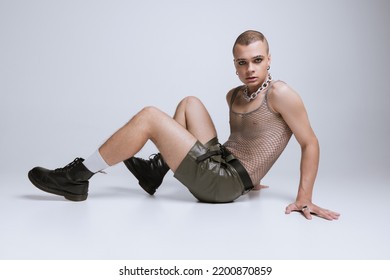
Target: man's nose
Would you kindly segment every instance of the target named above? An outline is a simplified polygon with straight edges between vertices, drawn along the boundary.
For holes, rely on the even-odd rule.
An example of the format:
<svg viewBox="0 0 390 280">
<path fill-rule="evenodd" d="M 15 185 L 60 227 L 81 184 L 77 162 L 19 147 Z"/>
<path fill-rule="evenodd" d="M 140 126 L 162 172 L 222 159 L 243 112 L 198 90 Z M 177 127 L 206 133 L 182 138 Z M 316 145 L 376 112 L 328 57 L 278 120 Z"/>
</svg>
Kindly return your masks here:
<svg viewBox="0 0 390 280">
<path fill-rule="evenodd" d="M 247 71 L 249 72 L 253 72 L 254 71 L 254 67 L 253 63 L 248 63 L 248 66 Z"/>
</svg>

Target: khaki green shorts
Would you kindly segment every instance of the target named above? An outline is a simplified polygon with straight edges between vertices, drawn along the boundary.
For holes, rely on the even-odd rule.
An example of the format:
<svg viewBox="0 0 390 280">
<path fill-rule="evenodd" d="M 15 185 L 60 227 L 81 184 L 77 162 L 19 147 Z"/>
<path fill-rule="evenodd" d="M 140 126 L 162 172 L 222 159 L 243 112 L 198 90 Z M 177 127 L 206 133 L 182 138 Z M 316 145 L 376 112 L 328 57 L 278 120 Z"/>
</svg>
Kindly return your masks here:
<svg viewBox="0 0 390 280">
<path fill-rule="evenodd" d="M 201 202 L 214 203 L 221 203 L 232 202 L 244 193 L 244 186 L 238 172 L 220 155 L 214 155 L 203 160 L 199 161 L 199 157 L 204 155 L 209 152 L 215 150 L 220 149 L 217 138 L 214 138 L 207 143 L 203 144 L 197 141 L 183 160 L 174 174 L 174 177 L 187 187 L 192 194 Z"/>
</svg>

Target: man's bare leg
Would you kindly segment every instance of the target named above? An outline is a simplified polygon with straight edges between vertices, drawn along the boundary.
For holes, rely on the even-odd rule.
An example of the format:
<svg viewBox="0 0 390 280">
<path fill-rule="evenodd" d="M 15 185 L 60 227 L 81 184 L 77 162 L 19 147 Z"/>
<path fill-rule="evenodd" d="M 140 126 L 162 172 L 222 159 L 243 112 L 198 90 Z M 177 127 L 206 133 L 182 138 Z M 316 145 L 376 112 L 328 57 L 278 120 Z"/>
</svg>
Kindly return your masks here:
<svg viewBox="0 0 390 280">
<path fill-rule="evenodd" d="M 216 136 L 216 131 L 210 116 L 201 101 L 195 97 L 185 97 L 178 105 L 174 116 L 174 120 L 187 130 L 198 140 L 202 143 L 205 143 Z M 149 194 L 153 195 L 162 183 L 163 179 L 170 168 L 164 160 L 160 153 L 154 155 L 147 160 L 141 158 L 133 157 L 123 161 L 125 165 L 129 170 L 138 180 L 139 185 Z"/>
<path fill-rule="evenodd" d="M 170 166 L 172 170 L 176 170 L 177 167 L 196 141 L 196 138 L 192 135 L 182 126 L 166 114 L 159 110 L 153 107 L 146 107 L 137 114 L 125 125 L 110 137 L 99 149 L 99 155 L 105 166 L 112 165 L 122 161 L 138 152 L 149 139 L 154 142 Z M 29 171 L 28 176 L 31 182 L 38 188 L 46 192 L 62 196 L 73 201 L 82 201 L 87 199 L 89 184 L 89 180 L 96 172 L 88 169 L 82 158 L 76 158 L 73 162 L 64 167 L 52 170 L 41 167 L 36 167 Z"/>
<path fill-rule="evenodd" d="M 187 98 L 179 105 L 176 113 L 176 117 L 180 123 L 161 111 L 153 107 L 146 107 L 137 114 L 125 125 L 110 137 L 99 149 L 99 157 L 105 164 L 112 165 L 132 156 L 140 150 L 149 139 L 153 141 L 174 172 L 188 152 L 198 139 L 185 128 L 190 128 L 201 140 L 210 139 L 216 135 L 214 127 L 211 121 L 206 121 L 209 117 L 206 111 L 200 101 L 194 98 Z M 31 182 L 40 189 L 47 192 L 63 196 L 69 200 L 80 201 L 87 199 L 89 182 L 88 181 L 96 171 L 91 171 L 83 163 L 84 159 L 78 158 L 63 168 L 59 168 L 52 170 L 40 167 L 36 167 L 31 170 L 28 175 Z M 192 115 L 189 110 L 190 106 L 198 115 L 199 120 L 207 123 L 203 123 L 204 131 L 197 127 L 188 116 Z"/>
<path fill-rule="evenodd" d="M 99 151 L 104 159 L 109 165 L 113 165 L 126 159 L 134 155 L 145 145 L 146 141 L 150 139 L 157 147 L 172 170 L 175 171 L 187 153 L 197 140 L 204 143 L 211 139 L 217 135 L 214 125 L 206 109 L 199 99 L 192 97 L 187 97 L 180 102 L 177 108 L 173 119 L 163 112 L 156 108 L 152 107 L 145 108 L 136 115 L 124 126 L 119 130 L 100 147 Z"/>
<path fill-rule="evenodd" d="M 198 98 L 190 96 L 185 98 L 181 101 L 177 107 L 174 115 L 174 119 L 190 132 L 196 139 L 200 142 L 204 144 L 213 138 L 217 136 L 216 130 L 212 120 L 207 110 L 203 104 Z"/>
<path fill-rule="evenodd" d="M 197 139 L 183 127 L 168 115 L 154 107 L 146 107 L 137 114 L 126 124 L 110 137 L 99 149 L 101 155 L 108 165 L 114 165 L 136 154 L 145 144 L 150 139 L 156 146 L 172 170 L 175 171 Z"/>
</svg>

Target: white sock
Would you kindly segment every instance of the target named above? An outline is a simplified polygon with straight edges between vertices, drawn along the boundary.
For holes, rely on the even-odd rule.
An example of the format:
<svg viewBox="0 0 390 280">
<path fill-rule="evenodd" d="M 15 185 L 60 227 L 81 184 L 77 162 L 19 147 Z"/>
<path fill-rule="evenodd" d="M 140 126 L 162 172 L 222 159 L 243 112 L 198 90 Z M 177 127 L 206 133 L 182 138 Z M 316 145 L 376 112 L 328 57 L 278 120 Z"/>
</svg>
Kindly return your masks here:
<svg viewBox="0 0 390 280">
<path fill-rule="evenodd" d="M 94 173 L 96 173 L 105 169 L 109 167 L 109 166 L 102 157 L 98 149 L 93 154 L 86 159 L 83 163 L 87 168 L 89 170 Z"/>
</svg>

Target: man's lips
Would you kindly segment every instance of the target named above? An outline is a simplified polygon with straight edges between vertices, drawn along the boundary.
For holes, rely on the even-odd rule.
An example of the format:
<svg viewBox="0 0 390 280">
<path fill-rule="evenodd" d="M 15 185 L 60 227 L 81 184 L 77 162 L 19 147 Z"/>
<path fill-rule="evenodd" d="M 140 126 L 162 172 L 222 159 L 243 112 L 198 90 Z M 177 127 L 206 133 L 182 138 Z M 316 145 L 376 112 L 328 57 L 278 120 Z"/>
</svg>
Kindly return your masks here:
<svg viewBox="0 0 390 280">
<path fill-rule="evenodd" d="M 246 81 L 250 82 L 253 82 L 257 80 L 257 77 L 248 77 L 247 76 Z"/>
</svg>

